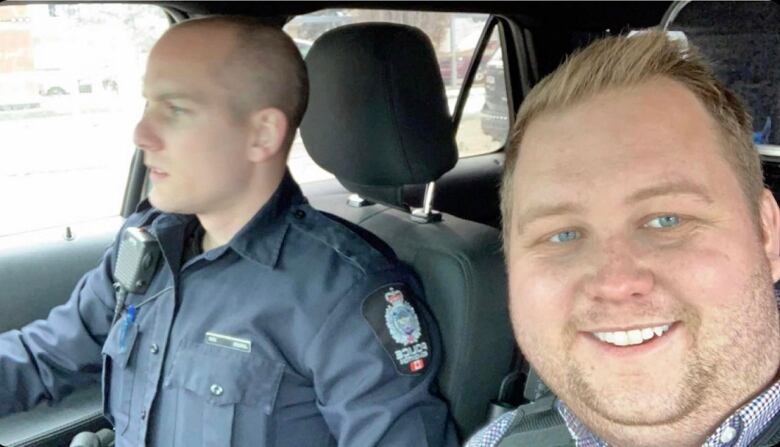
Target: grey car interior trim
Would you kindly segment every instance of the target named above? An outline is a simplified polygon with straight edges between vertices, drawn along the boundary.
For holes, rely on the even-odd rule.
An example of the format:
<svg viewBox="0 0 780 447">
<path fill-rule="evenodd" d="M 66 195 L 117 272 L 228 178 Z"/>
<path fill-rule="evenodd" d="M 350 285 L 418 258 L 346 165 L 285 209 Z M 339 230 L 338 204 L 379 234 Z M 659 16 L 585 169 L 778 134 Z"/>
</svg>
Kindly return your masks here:
<svg viewBox="0 0 780 447">
<path fill-rule="evenodd" d="M 680 12 L 690 1 L 688 0 L 683 0 L 681 1 L 676 1 L 671 4 L 664 15 L 661 21 L 661 26 L 663 30 L 668 31 L 670 26 L 675 20 Z"/>
<path fill-rule="evenodd" d="M 354 207 L 361 207 L 373 205 L 374 203 L 368 200 L 363 198 L 358 194 L 351 194 L 348 196 L 347 203 L 348 205 Z"/>
<path fill-rule="evenodd" d="M 90 427 L 103 421 L 101 398 L 101 388 L 98 383 L 93 386 L 77 390 L 53 406 L 43 403 L 26 412 L 11 414 L 0 418 L 0 444 L 9 447 L 37 447 L 47 444 L 47 440 L 60 438 L 64 433 L 71 432 L 77 427 Z"/>
<path fill-rule="evenodd" d="M 430 182 L 426 185 L 423 200 L 422 207 L 418 208 L 411 208 L 411 220 L 416 223 L 425 224 L 441 221 L 441 214 L 433 209 L 433 202 L 435 194 L 435 182 Z"/>
<path fill-rule="evenodd" d="M 486 21 L 479 39 L 466 71 L 452 115 L 453 128 L 457 129 L 461 120 L 464 107 L 470 93 L 471 88 L 477 72 L 481 64 L 488 42 L 497 23 L 496 16 L 490 15 Z"/>
<path fill-rule="evenodd" d="M 759 154 L 768 157 L 772 157 L 780 159 L 780 145 L 760 144 L 756 144 L 756 149 L 758 150 Z"/>
<path fill-rule="evenodd" d="M 0 323 L 0 332 L 20 328 L 33 320 L 45 318 L 53 307 L 65 302 L 79 279 L 83 274 L 97 266 L 99 259 L 112 242 L 123 220 L 119 216 L 97 222 L 81 225 L 75 224 L 71 225 L 73 239 L 69 241 L 63 238 L 63 226 L 43 231 L 13 235 L 0 238 L 0 281 L 3 285 L 3 296 L 14 299 L 0 299 L 0 315 L 4 315 Z"/>
</svg>

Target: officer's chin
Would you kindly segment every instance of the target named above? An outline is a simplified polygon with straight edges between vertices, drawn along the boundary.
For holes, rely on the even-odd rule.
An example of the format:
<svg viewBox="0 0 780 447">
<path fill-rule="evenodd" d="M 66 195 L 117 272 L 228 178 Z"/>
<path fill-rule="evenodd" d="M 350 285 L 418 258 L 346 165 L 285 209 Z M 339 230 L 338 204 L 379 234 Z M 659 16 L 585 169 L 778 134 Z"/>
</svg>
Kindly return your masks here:
<svg viewBox="0 0 780 447">
<path fill-rule="evenodd" d="M 167 198 L 157 190 L 153 188 L 150 192 L 148 198 L 151 205 L 155 208 L 166 213 L 187 214 L 191 214 L 180 204 L 178 204 L 174 201 Z"/>
</svg>

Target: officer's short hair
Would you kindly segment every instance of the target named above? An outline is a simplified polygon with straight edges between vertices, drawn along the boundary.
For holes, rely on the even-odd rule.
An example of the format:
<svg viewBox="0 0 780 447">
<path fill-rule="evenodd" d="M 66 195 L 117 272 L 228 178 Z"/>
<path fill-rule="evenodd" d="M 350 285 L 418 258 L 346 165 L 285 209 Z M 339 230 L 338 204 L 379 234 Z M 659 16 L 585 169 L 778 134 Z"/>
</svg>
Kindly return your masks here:
<svg viewBox="0 0 780 447">
<path fill-rule="evenodd" d="M 723 155 L 736 174 L 752 212 L 755 222 L 758 223 L 760 198 L 763 190 L 763 179 L 759 156 L 752 142 L 752 124 L 750 116 L 741 100 L 716 79 L 711 69 L 694 47 L 682 40 L 673 40 L 658 29 L 629 36 L 617 36 L 600 39 L 569 57 L 559 68 L 539 82 L 522 103 L 507 146 L 505 168 L 501 189 L 501 208 L 503 219 L 504 245 L 508 245 L 512 209 L 513 175 L 524 133 L 532 120 L 545 113 L 558 111 L 582 102 L 609 89 L 633 86 L 660 77 L 669 78 L 680 83 L 692 92 L 714 119 L 721 137 Z"/>
<path fill-rule="evenodd" d="M 212 16 L 183 22 L 176 27 L 187 27 L 205 24 L 214 25 L 224 25 L 236 29 L 236 45 L 218 72 L 218 78 L 231 94 L 233 111 L 237 119 L 243 119 L 251 112 L 272 106 L 282 111 L 288 119 L 288 136 L 293 135 L 301 121 L 308 102 L 308 76 L 304 61 L 293 40 L 280 29 L 269 25 L 260 19 L 246 16 Z"/>
</svg>

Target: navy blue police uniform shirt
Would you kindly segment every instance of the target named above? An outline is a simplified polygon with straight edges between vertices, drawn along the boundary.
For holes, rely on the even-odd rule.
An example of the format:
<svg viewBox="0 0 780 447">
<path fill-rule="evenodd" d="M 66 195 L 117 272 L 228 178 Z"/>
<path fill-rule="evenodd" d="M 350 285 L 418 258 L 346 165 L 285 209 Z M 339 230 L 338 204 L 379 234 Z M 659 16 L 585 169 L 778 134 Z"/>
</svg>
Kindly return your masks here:
<svg viewBox="0 0 780 447">
<path fill-rule="evenodd" d="M 117 447 L 156 446 L 446 446 L 458 444 L 446 405 L 432 390 L 441 359 L 439 333 L 430 314 L 420 300 L 421 289 L 413 274 L 397 260 L 390 249 L 370 234 L 311 208 L 288 173 L 271 199 L 228 244 L 194 256 L 184 256 L 187 241 L 198 223 L 194 216 L 162 213 L 152 208 L 130 216 L 124 226 L 143 226 L 158 239 L 164 256 L 153 279 L 144 295 L 129 294 L 117 324 L 111 327 L 115 298 L 111 279 L 118 244 L 109 250 L 98 267 L 82 278 L 67 303 L 53 309 L 48 318 L 0 335 L 0 414 L 26 409 L 43 400 L 55 400 L 103 375 L 104 412 L 116 429 Z M 129 323 L 128 306 L 135 307 L 134 319 Z"/>
</svg>

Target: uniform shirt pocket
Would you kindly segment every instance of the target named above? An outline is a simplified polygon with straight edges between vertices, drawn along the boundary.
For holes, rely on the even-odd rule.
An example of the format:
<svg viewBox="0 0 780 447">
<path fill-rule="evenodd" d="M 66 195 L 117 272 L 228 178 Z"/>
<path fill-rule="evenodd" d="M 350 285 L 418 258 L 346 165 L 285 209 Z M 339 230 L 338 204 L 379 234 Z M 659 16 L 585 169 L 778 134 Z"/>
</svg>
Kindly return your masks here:
<svg viewBox="0 0 780 447">
<path fill-rule="evenodd" d="M 262 358 L 257 355 L 204 344 L 196 344 L 181 347 L 176 354 L 170 374 L 164 386 L 179 393 L 179 411 L 183 424 L 175 424 L 182 429 L 176 433 L 176 445 L 196 445 L 225 447 L 236 444 L 236 439 L 245 439 L 243 433 L 252 433 L 251 438 L 259 445 L 264 445 L 268 435 L 269 420 L 273 411 L 284 369 L 283 364 Z M 235 420 L 241 420 L 242 424 L 236 424 Z"/>
<path fill-rule="evenodd" d="M 102 350 L 104 358 L 103 379 L 103 413 L 113 424 L 116 430 L 121 433 L 125 432 L 129 423 L 129 415 L 131 410 L 134 376 L 132 361 L 138 334 L 138 324 L 131 324 L 123 329 L 124 321 L 120 319 L 114 326 L 108 336 Z"/>
</svg>

